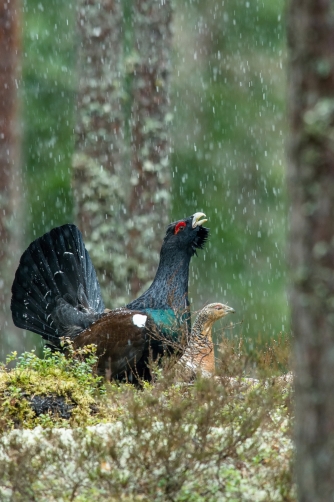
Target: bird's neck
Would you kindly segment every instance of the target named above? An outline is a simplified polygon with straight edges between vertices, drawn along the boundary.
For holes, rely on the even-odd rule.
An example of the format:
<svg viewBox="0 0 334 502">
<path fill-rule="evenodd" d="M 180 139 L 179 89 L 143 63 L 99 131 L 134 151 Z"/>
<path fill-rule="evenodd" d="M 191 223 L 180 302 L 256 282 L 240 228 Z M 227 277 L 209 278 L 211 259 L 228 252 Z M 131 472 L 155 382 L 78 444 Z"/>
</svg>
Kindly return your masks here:
<svg viewBox="0 0 334 502">
<path fill-rule="evenodd" d="M 191 336 L 188 346 L 182 358 L 183 358 L 191 365 L 198 369 L 211 374 L 214 374 L 215 366 L 214 345 L 212 339 L 212 322 L 208 321 L 203 323 L 201 319 L 197 318 L 192 329 Z"/>
<path fill-rule="evenodd" d="M 212 328 L 213 322 L 208 320 L 204 322 L 203 323 L 199 317 L 197 317 L 193 326 L 191 338 L 191 340 L 196 341 L 197 339 L 199 343 L 203 342 L 203 344 L 205 340 L 209 340 L 212 344 Z"/>
<path fill-rule="evenodd" d="M 145 308 L 162 309 L 166 309 L 170 308 L 174 310 L 182 311 L 188 308 L 188 284 L 190 256 L 185 253 L 178 253 L 176 254 L 162 254 L 157 272 L 153 282 L 147 291 L 137 299 L 127 305 L 128 308 L 137 308 L 141 309 Z"/>
</svg>

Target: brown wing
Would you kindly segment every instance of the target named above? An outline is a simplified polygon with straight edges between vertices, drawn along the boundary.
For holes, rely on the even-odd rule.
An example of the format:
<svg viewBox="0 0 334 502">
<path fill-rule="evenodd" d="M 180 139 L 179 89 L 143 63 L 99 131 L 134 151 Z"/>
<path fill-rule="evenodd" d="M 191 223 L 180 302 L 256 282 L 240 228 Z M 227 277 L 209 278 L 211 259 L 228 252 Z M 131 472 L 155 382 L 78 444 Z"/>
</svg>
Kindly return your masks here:
<svg viewBox="0 0 334 502">
<path fill-rule="evenodd" d="M 98 367 L 99 374 L 106 375 L 110 378 L 116 378 L 120 376 L 129 369 L 134 368 L 142 356 L 145 348 L 149 343 L 150 335 L 155 329 L 155 325 L 151 318 L 142 312 L 122 308 L 111 311 L 106 314 L 93 324 L 86 330 L 80 333 L 74 340 L 74 348 L 78 348 L 90 344 L 96 344 L 97 348 L 97 354 L 99 358 Z"/>
</svg>

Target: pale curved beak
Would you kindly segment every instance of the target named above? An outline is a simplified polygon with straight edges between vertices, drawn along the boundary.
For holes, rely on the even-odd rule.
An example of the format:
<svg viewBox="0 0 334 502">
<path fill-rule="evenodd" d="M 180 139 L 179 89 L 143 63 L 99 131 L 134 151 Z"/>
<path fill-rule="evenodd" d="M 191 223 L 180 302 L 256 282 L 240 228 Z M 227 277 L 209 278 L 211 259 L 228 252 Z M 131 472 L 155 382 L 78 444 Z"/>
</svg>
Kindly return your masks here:
<svg viewBox="0 0 334 502">
<path fill-rule="evenodd" d="M 197 228 L 195 227 L 200 226 L 207 222 L 208 220 L 204 218 L 202 219 L 200 218 L 207 216 L 203 213 L 201 212 L 197 212 L 193 215 L 192 224 L 192 228 Z"/>
</svg>

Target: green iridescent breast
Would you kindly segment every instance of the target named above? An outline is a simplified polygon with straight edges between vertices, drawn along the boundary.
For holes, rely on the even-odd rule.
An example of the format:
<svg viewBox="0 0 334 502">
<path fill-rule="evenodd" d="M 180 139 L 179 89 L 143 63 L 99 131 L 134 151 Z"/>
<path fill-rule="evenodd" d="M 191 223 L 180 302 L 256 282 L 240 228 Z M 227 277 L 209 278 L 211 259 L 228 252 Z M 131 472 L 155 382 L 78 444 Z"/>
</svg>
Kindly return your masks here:
<svg viewBox="0 0 334 502">
<path fill-rule="evenodd" d="M 167 338 L 171 338 L 175 340 L 182 336 L 181 327 L 187 320 L 190 315 L 186 312 L 180 315 L 176 314 L 173 309 L 156 309 L 148 308 L 144 310 L 154 321 L 158 327 L 161 334 Z"/>
</svg>

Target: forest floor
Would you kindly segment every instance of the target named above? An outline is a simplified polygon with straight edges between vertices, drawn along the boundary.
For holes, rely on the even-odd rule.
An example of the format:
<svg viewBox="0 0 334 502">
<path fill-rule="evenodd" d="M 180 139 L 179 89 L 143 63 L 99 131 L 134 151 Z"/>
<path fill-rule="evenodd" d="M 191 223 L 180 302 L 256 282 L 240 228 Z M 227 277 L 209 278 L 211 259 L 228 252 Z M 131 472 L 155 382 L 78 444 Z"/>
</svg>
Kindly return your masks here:
<svg viewBox="0 0 334 502">
<path fill-rule="evenodd" d="M 141 501 L 209 502 L 222 501 L 295 501 L 295 489 L 292 473 L 293 447 L 291 436 L 292 422 L 292 374 L 282 375 L 282 368 L 287 369 L 290 345 L 288 340 L 280 338 L 253 354 L 229 341 L 220 347 L 221 363 L 214 378 L 198 378 L 190 383 L 182 380 L 171 367 L 152 367 L 153 381 L 137 387 L 127 383 L 106 383 L 92 373 L 96 360 L 93 347 L 75 354 L 70 359 L 46 349 L 42 360 L 31 351 L 18 358 L 13 354 L 7 361 L 16 359 L 16 368 L 11 370 L 4 364 L 0 371 L 0 500 L 5 502 L 28 501 L 69 501 L 84 502 L 99 500 L 132 502 Z M 42 411 L 46 402 L 49 411 Z"/>
</svg>

